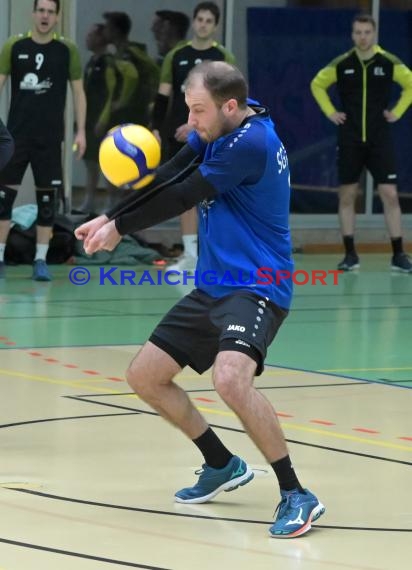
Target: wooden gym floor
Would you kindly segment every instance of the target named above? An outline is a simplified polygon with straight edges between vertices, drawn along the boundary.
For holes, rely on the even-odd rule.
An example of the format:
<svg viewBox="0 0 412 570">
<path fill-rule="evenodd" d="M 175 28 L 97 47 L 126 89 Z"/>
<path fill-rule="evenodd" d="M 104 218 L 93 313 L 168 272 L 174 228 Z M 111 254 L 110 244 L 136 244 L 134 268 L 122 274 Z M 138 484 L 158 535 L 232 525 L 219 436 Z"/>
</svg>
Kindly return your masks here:
<svg viewBox="0 0 412 570">
<path fill-rule="evenodd" d="M 316 493 L 328 510 L 305 537 L 285 541 L 269 538 L 268 531 L 279 496 L 274 477 L 236 419 L 212 390 L 209 372 L 200 377 L 187 368 L 178 380 L 229 448 L 249 461 L 257 476 L 250 484 L 231 493 L 222 493 L 211 504 L 192 506 L 173 503 L 174 491 L 197 480 L 194 472 L 202 463 L 197 449 L 132 394 L 123 378 L 125 367 L 163 314 L 186 290 L 171 286 L 98 285 L 98 267 L 90 267 L 91 282 L 76 287 L 67 278 L 71 267 L 55 266 L 53 283 L 34 283 L 29 279 L 30 266 L 8 268 L 7 279 L 0 284 L 0 570 L 101 570 L 122 567 L 185 570 L 225 568 L 232 570 L 284 568 L 290 570 L 392 570 L 409 567 L 412 550 L 412 469 L 412 275 L 393 274 L 388 268 L 389 255 L 366 255 L 361 257 L 361 271 L 340 276 L 338 285 L 296 286 L 293 309 L 269 351 L 265 373 L 256 384 L 273 403 L 284 428 L 295 467 L 303 484 Z M 335 269 L 337 255 L 296 255 L 297 269 Z M 140 275 L 144 268 L 128 268 Z"/>
</svg>

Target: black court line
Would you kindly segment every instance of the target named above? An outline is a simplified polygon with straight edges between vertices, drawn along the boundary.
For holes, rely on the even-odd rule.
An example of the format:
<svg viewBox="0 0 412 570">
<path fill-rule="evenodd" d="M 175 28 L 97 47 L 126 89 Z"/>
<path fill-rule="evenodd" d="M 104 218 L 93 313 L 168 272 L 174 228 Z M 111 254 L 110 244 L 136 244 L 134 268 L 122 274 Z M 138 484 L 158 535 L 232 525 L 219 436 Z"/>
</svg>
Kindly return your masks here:
<svg viewBox="0 0 412 570">
<path fill-rule="evenodd" d="M 116 312 L 114 309 L 112 312 L 100 313 L 95 314 L 53 315 L 36 316 L 31 314 L 25 315 L 0 317 L 0 320 L 20 320 L 24 319 L 39 320 L 43 320 L 63 318 L 67 319 L 78 318 L 106 318 L 114 316 L 118 318 L 135 317 L 155 317 L 164 316 L 165 312 L 154 312 L 150 313 L 146 312 L 130 313 Z M 303 321 L 301 320 L 293 321 L 292 319 L 288 321 L 288 325 L 294 325 L 332 323 L 334 318 L 332 318 L 325 320 L 320 319 Z M 361 323 L 362 319 L 349 318 L 347 319 L 340 319 L 342 322 Z M 368 318 L 368 322 L 382 322 L 382 318 Z M 394 318 L 392 319 L 385 319 L 385 322 L 398 322 L 399 318 Z M 412 318 L 408 318 L 402 317 L 401 322 L 411 321 Z M 305 311 L 310 309 L 294 309 L 294 312 Z M 314 308 L 313 311 L 316 312 L 324 310 L 320 308 Z M 324 309 L 329 311 L 338 310 L 335 308 L 331 308 L 329 309 Z M 408 309 L 412 307 L 395 307 L 397 308 Z M 358 316 L 358 309 L 353 308 Z M 393 307 L 387 307 L 389 310 L 395 308 Z"/>
<path fill-rule="evenodd" d="M 149 297 L 141 297 L 129 296 L 131 297 L 119 298 L 120 297 L 112 298 L 101 298 L 71 299 L 57 299 L 47 300 L 47 305 L 57 304 L 76 303 L 74 304 L 100 302 L 104 303 L 125 302 L 130 302 L 131 299 L 134 302 L 139 301 L 150 302 L 175 301 L 180 298 L 174 297 L 157 298 Z M 20 305 L 26 303 L 32 305 L 36 305 L 38 301 L 34 298 L 29 297 L 23 301 L 21 300 L 14 300 L 6 301 L 6 304 L 18 304 Z M 25 295 L 28 293 L 19 293 L 18 291 L 13 294 L 20 294 Z"/>
<path fill-rule="evenodd" d="M 65 417 L 49 418 L 32 420 L 17 422 L 6 424 L 0 425 L 0 429 L 19 426 L 34 424 L 51 422 L 71 420 L 85 419 L 105 417 L 112 417 L 130 415 L 135 415 L 140 412 L 128 412 L 126 413 L 97 414 L 91 415 L 71 416 Z"/>
<path fill-rule="evenodd" d="M 209 520 L 241 523 L 248 524 L 270 525 L 273 521 L 237 518 L 198 514 L 182 513 L 175 511 L 152 509 L 107 503 L 57 495 L 26 489 L 10 488 L 5 486 L 6 489 L 13 492 L 23 493 L 36 496 L 41 498 L 104 508 L 157 515 Z M 338 525 L 313 525 L 313 527 L 324 528 L 334 530 L 353 530 L 376 531 L 399 532 L 412 532 L 412 529 L 398 528 L 372 527 L 362 527 Z M 183 508 L 191 508 L 191 504 Z M 194 507 L 199 509 L 199 506 Z"/>
<path fill-rule="evenodd" d="M 1 538 L 0 539 L 0 543 L 27 548 L 40 551 L 53 553 L 78 558 L 103 562 L 107 564 L 113 564 L 130 567 L 152 570 L 172 570 L 160 567 L 152 566 L 130 562 L 107 558 L 96 556 L 70 551 L 64 550 L 17 541 Z"/>
<path fill-rule="evenodd" d="M 347 297 L 365 297 L 369 298 L 382 296 L 392 297 L 394 293 L 388 292 L 365 292 L 343 293 L 345 292 L 329 293 L 325 292 L 325 294 L 307 294 L 298 292 L 300 293 L 295 293 L 295 298 L 307 298 L 332 297 L 340 297 L 338 298 Z M 401 296 L 412 296 L 412 293 L 406 291 L 398 293 Z"/>
<path fill-rule="evenodd" d="M 379 382 L 400 383 L 411 383 L 412 385 L 412 379 L 400 380 L 396 380 L 381 378 L 383 379 L 379 379 L 375 382 Z"/>
<path fill-rule="evenodd" d="M 369 382 L 360 381 L 351 383 L 346 382 L 344 383 L 312 384 L 304 385 L 276 386 L 258 386 L 256 387 L 259 391 L 264 390 L 268 390 L 296 388 L 307 388 L 343 386 L 345 387 L 350 386 L 369 385 Z M 86 397 L 107 397 L 128 396 L 132 396 L 136 394 L 133 392 L 120 392 L 116 393 L 110 393 L 88 394 L 83 394 L 77 397 L 83 398 Z M 216 392 L 215 388 L 205 388 L 199 389 L 188 390 L 185 390 L 186 393 L 193 393 Z"/>
<path fill-rule="evenodd" d="M 291 314 L 298 312 L 314 312 L 337 311 L 338 313 L 343 311 L 347 312 L 349 310 L 358 312 L 359 311 L 369 312 L 373 310 L 377 310 L 382 309 L 382 310 L 405 309 L 412 309 L 412 305 L 395 305 L 388 305 L 364 306 L 356 306 L 344 307 L 340 306 L 332 307 L 310 307 L 304 308 L 294 307 Z"/>
<path fill-rule="evenodd" d="M 313 384 L 298 385 L 278 386 L 256 386 L 256 389 L 260 391 L 267 390 L 287 389 L 294 388 L 317 388 L 341 386 L 347 387 L 363 385 L 367 385 L 370 383 L 366 381 L 361 381 L 357 382 L 348 383 L 350 382 L 340 383 L 335 383 Z M 215 391 L 212 387 L 211 389 L 193 390 L 184 390 L 188 393 L 193 392 L 213 392 Z"/>
<path fill-rule="evenodd" d="M 155 317 L 162 316 L 166 313 L 162 312 L 150 313 L 145 312 L 143 313 L 118 313 L 112 312 L 114 313 L 100 314 L 102 313 L 94 314 L 72 314 L 68 315 L 64 314 L 58 315 L 32 316 L 34 315 L 22 315 L 10 317 L 0 317 L 0 320 L 14 320 L 12 321 L 19 320 L 27 319 L 34 320 L 39 320 L 60 319 L 64 318 L 65 320 L 70 319 L 76 318 L 80 319 L 91 318 L 112 318 L 115 316 L 116 318 L 139 317 Z"/>
<path fill-rule="evenodd" d="M 355 452 L 332 447 L 319 445 L 286 438 L 286 441 L 293 444 L 305 446 L 332 452 L 345 454 L 377 460 L 389 462 L 403 465 L 412 466 L 412 462 L 405 461 L 362 453 L 360 452 Z M 66 398 L 93 404 L 99 405 L 136 412 L 143 415 L 149 415 L 161 418 L 158 413 L 134 408 L 116 405 L 103 402 L 99 402 L 80 396 L 63 396 Z M 239 433 L 245 434 L 245 430 L 239 428 L 235 428 L 211 423 L 209 425 L 214 428 Z"/>
<path fill-rule="evenodd" d="M 280 364 L 275 364 L 265 363 L 265 367 L 266 366 L 277 369 L 292 370 L 298 372 L 302 372 L 306 373 L 313 374 L 338 378 L 345 378 L 349 380 L 358 381 L 369 384 L 373 384 L 393 388 L 397 388 L 412 389 L 412 386 L 405 386 L 401 384 L 397 385 L 394 381 L 386 383 L 379 380 L 373 380 L 365 378 L 360 378 L 352 376 L 345 374 L 338 374 L 321 370 L 314 370 L 302 368 L 297 368 L 289 366 L 284 366 Z"/>
</svg>

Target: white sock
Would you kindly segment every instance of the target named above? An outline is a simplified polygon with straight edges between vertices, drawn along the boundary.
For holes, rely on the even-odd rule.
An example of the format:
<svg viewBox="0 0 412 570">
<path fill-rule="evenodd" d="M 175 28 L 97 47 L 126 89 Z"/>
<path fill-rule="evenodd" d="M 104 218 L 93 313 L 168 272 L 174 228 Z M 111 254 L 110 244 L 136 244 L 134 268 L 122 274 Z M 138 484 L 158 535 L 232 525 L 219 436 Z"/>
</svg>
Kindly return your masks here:
<svg viewBox="0 0 412 570">
<path fill-rule="evenodd" d="M 197 258 L 198 254 L 198 238 L 197 234 L 189 234 L 185 235 L 182 235 L 182 238 L 185 256 L 186 255 L 193 257 L 193 258 Z"/>
<path fill-rule="evenodd" d="M 36 247 L 35 260 L 41 260 L 46 261 L 46 256 L 48 251 L 49 245 L 47 244 L 36 244 Z"/>
<path fill-rule="evenodd" d="M 4 255 L 6 244 L 4 243 L 0 243 L 0 262 L 4 262 Z"/>
</svg>

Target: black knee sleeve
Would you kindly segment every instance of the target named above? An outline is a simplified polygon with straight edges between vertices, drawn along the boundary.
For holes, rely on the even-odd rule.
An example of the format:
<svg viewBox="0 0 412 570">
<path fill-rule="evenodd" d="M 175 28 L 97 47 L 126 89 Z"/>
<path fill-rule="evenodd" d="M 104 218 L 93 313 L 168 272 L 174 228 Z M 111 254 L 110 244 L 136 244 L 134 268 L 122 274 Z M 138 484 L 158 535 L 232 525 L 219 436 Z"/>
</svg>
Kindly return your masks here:
<svg viewBox="0 0 412 570">
<path fill-rule="evenodd" d="M 56 201 L 56 191 L 53 189 L 49 190 L 36 190 L 36 197 L 38 209 L 37 222 L 37 226 L 52 227 L 54 222 L 55 217 Z"/>
<path fill-rule="evenodd" d="M 16 190 L 6 186 L 0 185 L 0 220 L 10 220 L 12 212 L 12 207 L 17 194 Z"/>
</svg>

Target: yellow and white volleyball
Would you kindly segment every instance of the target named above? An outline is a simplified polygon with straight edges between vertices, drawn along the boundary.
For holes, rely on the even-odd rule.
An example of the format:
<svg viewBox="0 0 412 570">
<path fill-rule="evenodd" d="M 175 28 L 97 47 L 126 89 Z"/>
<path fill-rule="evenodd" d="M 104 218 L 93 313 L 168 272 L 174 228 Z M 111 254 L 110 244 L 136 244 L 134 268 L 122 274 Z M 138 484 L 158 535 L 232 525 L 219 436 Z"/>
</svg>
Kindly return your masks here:
<svg viewBox="0 0 412 570">
<path fill-rule="evenodd" d="M 155 178 L 155 170 L 159 164 L 161 156 L 160 146 L 154 135 L 146 128 L 140 125 L 128 124 L 115 127 L 109 131 L 99 147 L 99 161 L 102 172 L 109 182 L 115 186 L 130 189 L 139 189 L 144 187 Z"/>
</svg>

